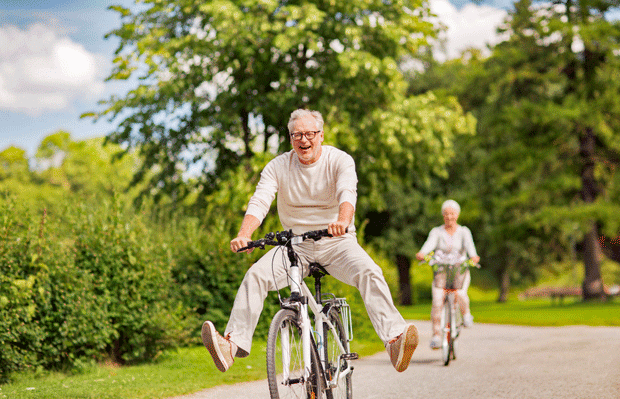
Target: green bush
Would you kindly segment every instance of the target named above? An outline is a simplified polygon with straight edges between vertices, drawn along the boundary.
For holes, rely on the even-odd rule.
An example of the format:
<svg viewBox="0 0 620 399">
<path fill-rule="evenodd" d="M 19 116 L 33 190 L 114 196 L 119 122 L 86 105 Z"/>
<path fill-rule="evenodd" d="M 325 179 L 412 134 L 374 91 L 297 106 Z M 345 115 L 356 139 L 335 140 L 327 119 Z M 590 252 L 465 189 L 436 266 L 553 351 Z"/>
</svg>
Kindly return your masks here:
<svg viewBox="0 0 620 399">
<path fill-rule="evenodd" d="M 37 252 L 36 231 L 32 230 L 32 225 L 25 214 L 20 213 L 14 202 L 9 200 L 0 202 L 0 380 L 5 381 L 8 373 L 29 366 L 37 366 L 37 353 L 30 348 L 40 347 L 42 339 L 44 335 L 42 327 L 36 323 L 37 305 L 43 296 L 38 284 L 42 279 L 45 273 L 45 268 Z"/>
<path fill-rule="evenodd" d="M 74 206 L 68 201 L 62 213 L 50 215 L 33 215 L 26 209 L 17 206 L 15 200 L 7 199 L 0 204 L 0 377 L 5 382 L 11 372 L 26 369 L 72 369 L 93 361 L 109 358 L 120 363 L 133 362 L 155 358 L 163 349 L 175 346 L 186 334 L 183 316 L 188 312 L 171 299 L 176 291 L 172 278 L 170 252 L 153 227 L 148 229 L 143 221 L 145 217 L 121 210 L 119 204 L 112 206 Z"/>
<path fill-rule="evenodd" d="M 262 255 L 265 251 L 257 251 L 251 256 L 233 253 L 230 249 L 231 227 L 226 224 L 214 225 L 207 227 L 203 225 L 198 218 L 184 217 L 171 227 L 168 234 L 173 262 L 173 274 L 178 295 L 183 302 L 185 308 L 189 309 L 194 320 L 194 327 L 190 330 L 195 343 L 199 342 L 201 324 L 205 320 L 211 320 L 222 333 L 227 323 L 237 291 L 246 272 L 255 257 Z M 272 294 L 268 298 L 256 332 L 257 337 L 267 336 L 270 319 L 278 308 L 276 297 Z"/>
<path fill-rule="evenodd" d="M 77 268 L 87 272 L 92 276 L 92 294 L 98 298 L 105 313 L 107 322 L 111 329 L 105 352 L 118 363 L 134 362 L 154 358 L 161 350 L 175 345 L 175 331 L 168 330 L 176 323 L 165 321 L 177 318 L 176 312 L 170 312 L 173 306 L 169 295 L 172 285 L 170 261 L 165 245 L 151 233 L 157 229 L 148 229 L 141 217 L 130 212 L 122 212 L 118 201 L 109 209 L 100 209 L 91 214 L 86 206 L 77 209 L 74 251 L 74 260 Z"/>
<path fill-rule="evenodd" d="M 23 369 L 56 368 L 72 366 L 79 359 L 90 359 L 97 358 L 105 344 L 107 331 L 105 323 L 106 319 L 90 289 L 90 276 L 73 266 L 70 255 L 58 240 L 50 239 L 46 233 L 46 215 L 31 215 L 28 210 L 17 207 L 13 200 L 3 201 L 1 209 L 2 217 L 0 249 L 0 366 L 2 380 L 6 380 L 10 372 Z"/>
</svg>

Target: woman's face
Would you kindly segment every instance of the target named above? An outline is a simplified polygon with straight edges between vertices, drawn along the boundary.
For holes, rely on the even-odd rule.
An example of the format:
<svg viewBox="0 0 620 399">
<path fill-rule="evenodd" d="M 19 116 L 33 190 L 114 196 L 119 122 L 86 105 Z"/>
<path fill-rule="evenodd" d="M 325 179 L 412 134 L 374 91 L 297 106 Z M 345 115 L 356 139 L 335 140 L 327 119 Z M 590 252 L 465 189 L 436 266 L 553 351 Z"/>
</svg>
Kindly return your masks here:
<svg viewBox="0 0 620 399">
<path fill-rule="evenodd" d="M 445 225 L 449 227 L 452 227 L 456 225 L 459 214 L 454 208 L 448 207 L 443 211 L 443 217 Z"/>
</svg>

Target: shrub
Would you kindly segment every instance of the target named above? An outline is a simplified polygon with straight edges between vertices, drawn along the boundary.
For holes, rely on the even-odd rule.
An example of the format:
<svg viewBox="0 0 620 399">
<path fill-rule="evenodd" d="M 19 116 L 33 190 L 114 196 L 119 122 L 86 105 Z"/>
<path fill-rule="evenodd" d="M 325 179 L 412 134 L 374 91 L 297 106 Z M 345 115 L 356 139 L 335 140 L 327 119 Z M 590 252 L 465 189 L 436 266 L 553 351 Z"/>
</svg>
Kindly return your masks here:
<svg viewBox="0 0 620 399">
<path fill-rule="evenodd" d="M 9 199 L 0 204 L 0 379 L 5 382 L 11 372 L 26 369 L 67 369 L 107 357 L 121 363 L 152 359 L 165 348 L 173 347 L 185 335 L 182 315 L 187 312 L 171 299 L 170 292 L 176 292 L 171 276 L 171 262 L 169 250 L 153 228 L 147 229 L 142 216 L 122 211 L 118 202 L 111 206 L 73 206 L 71 202 L 65 203 L 62 213 L 49 215 L 34 215 L 27 209 L 17 206 L 15 200 Z"/>
<path fill-rule="evenodd" d="M 256 255 L 251 256 L 233 253 L 230 249 L 231 234 L 229 226 L 224 222 L 206 227 L 196 218 L 185 217 L 179 219 L 178 223 L 171 227 L 168 234 L 173 262 L 173 274 L 178 295 L 183 302 L 185 308 L 189 309 L 194 320 L 192 335 L 197 343 L 202 322 L 207 319 L 212 321 L 222 333 L 228 320 L 236 294 L 247 269 Z M 265 303 L 264 313 L 268 316 L 261 317 L 256 333 L 257 337 L 266 336 L 270 320 L 265 317 L 274 315 L 276 307 L 275 297 L 271 295 Z"/>
<path fill-rule="evenodd" d="M 158 238 L 147 227 L 140 217 L 129 212 L 122 212 L 118 200 L 108 209 L 102 208 L 93 213 L 84 207 L 79 207 L 75 231 L 74 261 L 77 268 L 87 272 L 92 276 L 92 292 L 105 310 L 106 320 L 111 329 L 106 351 L 113 360 L 120 363 L 133 362 L 154 358 L 162 349 L 174 346 L 175 336 L 180 330 L 169 330 L 172 326 L 177 325 L 178 312 L 172 312 L 173 306 L 169 293 L 172 286 L 170 263 L 166 248 Z"/>
<path fill-rule="evenodd" d="M 4 382 L 10 372 L 29 366 L 37 366 L 37 352 L 30 350 L 40 346 L 44 335 L 41 327 L 35 323 L 37 309 L 36 304 L 40 301 L 42 294 L 36 286 L 44 274 L 44 266 L 40 261 L 36 248 L 36 234 L 33 230 L 29 218 L 18 209 L 12 199 L 0 203 L 0 380 Z"/>
</svg>

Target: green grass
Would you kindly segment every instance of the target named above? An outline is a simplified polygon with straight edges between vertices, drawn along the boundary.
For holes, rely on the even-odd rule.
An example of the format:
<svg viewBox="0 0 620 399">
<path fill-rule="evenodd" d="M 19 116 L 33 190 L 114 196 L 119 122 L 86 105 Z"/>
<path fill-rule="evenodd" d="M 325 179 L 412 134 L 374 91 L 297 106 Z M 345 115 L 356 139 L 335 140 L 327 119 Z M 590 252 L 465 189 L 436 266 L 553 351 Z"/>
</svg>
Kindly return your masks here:
<svg viewBox="0 0 620 399">
<path fill-rule="evenodd" d="M 265 342 L 255 342 L 250 357 L 236 359 L 234 366 L 227 373 L 222 373 L 217 370 L 207 351 L 204 347 L 183 348 L 166 354 L 152 364 L 122 367 L 107 365 L 96 366 L 74 375 L 59 373 L 42 373 L 38 375 L 31 373 L 21 373 L 14 376 L 14 382 L 0 386 L 0 398 L 18 399 L 27 398 L 61 398 L 72 399 L 85 398 L 110 399 L 129 398 L 133 399 L 148 398 L 163 398 L 195 392 L 214 386 L 266 378 L 265 359 Z M 352 349 L 364 357 L 383 349 L 382 342 L 378 339 L 371 341 L 352 341 Z"/>
<path fill-rule="evenodd" d="M 194 392 L 219 385 L 266 378 L 265 363 L 265 342 L 255 342 L 250 357 L 236 360 L 235 366 L 225 373 L 220 373 L 215 367 L 204 347 L 183 348 L 163 355 L 155 363 L 135 366 L 119 367 L 100 365 L 75 374 L 51 373 L 22 373 L 15 375 L 12 383 L 0 386 L 0 398 L 66 398 L 76 399 L 80 398 L 117 399 L 164 398 Z M 578 300 L 565 300 L 564 304 L 552 304 L 550 300 L 537 299 L 525 301 L 513 300 L 503 305 L 490 300 L 472 301 L 471 308 L 476 322 L 538 326 L 586 325 L 596 326 L 620 326 L 620 300 L 603 303 L 584 303 Z M 404 318 L 414 320 L 428 320 L 430 316 L 430 303 L 399 308 Z M 364 357 L 384 349 L 378 338 L 366 341 L 353 340 L 352 349 Z"/>
<path fill-rule="evenodd" d="M 565 299 L 562 304 L 554 303 L 549 299 L 532 299 L 524 301 L 515 300 L 502 304 L 492 301 L 473 301 L 470 306 L 476 322 L 485 323 L 524 325 L 529 326 L 554 326 L 577 325 L 602 326 L 620 326 L 620 301 L 617 299 L 613 301 L 585 303 L 578 299 Z M 430 320 L 430 303 L 406 307 L 400 307 L 401 314 L 407 319 L 416 320 Z"/>
</svg>

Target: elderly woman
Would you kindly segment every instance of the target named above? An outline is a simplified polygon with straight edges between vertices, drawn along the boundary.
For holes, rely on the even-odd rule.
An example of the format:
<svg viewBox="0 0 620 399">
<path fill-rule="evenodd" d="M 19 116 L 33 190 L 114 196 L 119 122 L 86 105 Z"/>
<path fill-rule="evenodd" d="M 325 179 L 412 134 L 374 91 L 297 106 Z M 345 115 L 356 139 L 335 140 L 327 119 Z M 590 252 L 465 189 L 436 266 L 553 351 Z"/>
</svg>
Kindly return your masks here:
<svg viewBox="0 0 620 399">
<path fill-rule="evenodd" d="M 430 232 L 426 241 L 415 257 L 419 260 L 423 260 L 426 254 L 432 251 L 441 251 L 448 255 L 466 255 L 474 261 L 472 262 L 478 263 L 480 259 L 476 251 L 470 230 L 466 227 L 457 224 L 457 220 L 460 213 L 460 206 L 455 200 L 447 200 L 442 205 L 441 209 L 444 221 L 444 225 L 433 228 Z M 439 349 L 441 345 L 440 321 L 444 298 L 444 289 L 432 285 L 432 300 L 431 317 L 433 329 L 433 335 L 430 345 L 432 349 Z M 470 312 L 469 303 L 469 299 L 467 293 L 471 278 L 468 269 L 464 277 L 463 288 L 457 291 L 457 296 L 463 315 L 465 328 L 473 326 L 473 317 Z"/>
</svg>

